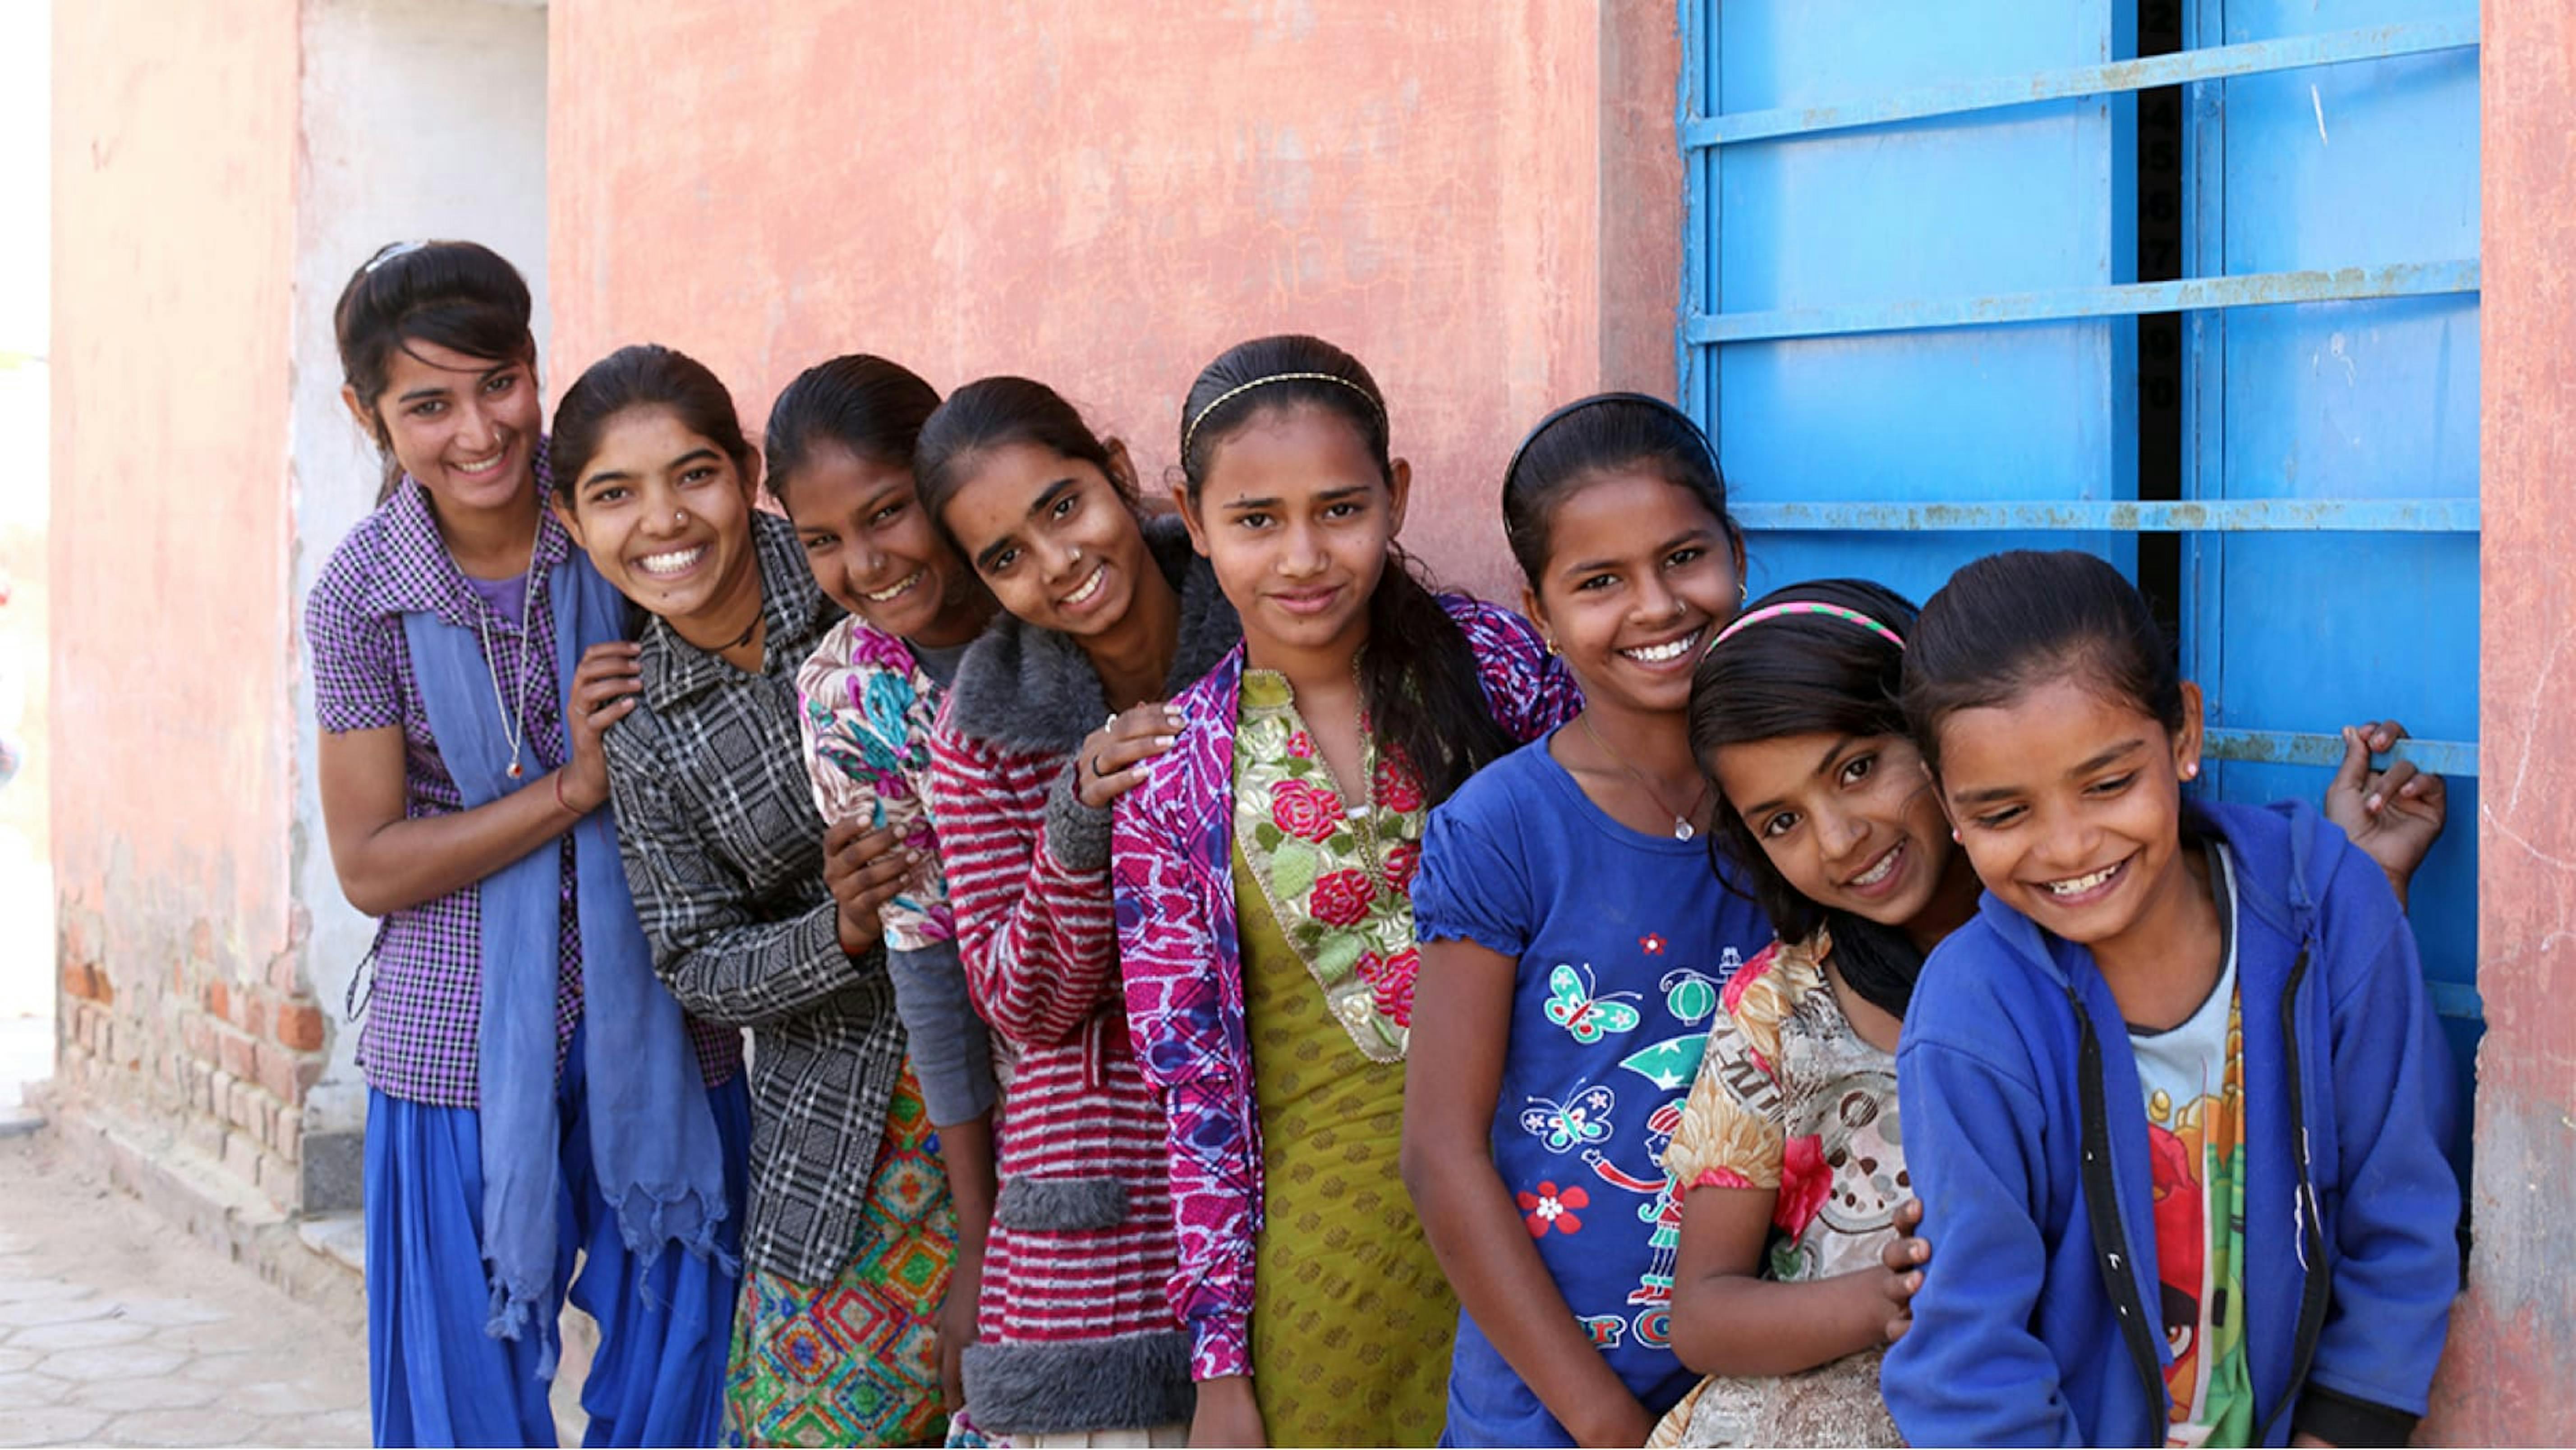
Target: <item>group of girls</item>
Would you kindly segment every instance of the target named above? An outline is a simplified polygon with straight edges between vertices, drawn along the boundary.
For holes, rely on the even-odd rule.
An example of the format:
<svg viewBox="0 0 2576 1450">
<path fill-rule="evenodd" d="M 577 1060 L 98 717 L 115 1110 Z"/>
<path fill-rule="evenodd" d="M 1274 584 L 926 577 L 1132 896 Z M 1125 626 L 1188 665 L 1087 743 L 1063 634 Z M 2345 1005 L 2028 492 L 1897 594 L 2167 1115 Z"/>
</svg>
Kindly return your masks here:
<svg viewBox="0 0 2576 1450">
<path fill-rule="evenodd" d="M 352 903 L 383 918 L 367 1011 L 370 1356 L 378 1443 L 553 1443 L 547 1401 L 566 1296 L 601 1323 L 582 1397 L 589 1443 L 1603 1444 L 2382 1441 L 2421 1414 L 2457 1277 L 2449 1079 L 2398 900 L 2443 819 L 2438 779 L 2369 765 L 2394 723 L 2353 729 L 2327 812 L 2197 802 L 2201 711 L 2131 586 L 2087 555 L 2007 554 L 1973 564 L 1923 608 L 1854 580 L 1798 585 L 1747 603 L 1745 547 L 1707 439 L 1660 399 L 1604 393 L 1549 413 L 1506 469 L 1500 522 L 1525 581 L 1519 613 L 1430 587 L 1398 543 L 1412 484 L 1383 393 L 1357 358 L 1311 336 L 1231 347 L 1187 391 L 1169 506 L 1147 501 L 1128 451 L 1044 383 L 987 377 L 948 395 L 881 357 L 834 357 L 787 384 L 755 449 L 719 379 L 679 351 L 629 346 L 584 371 L 541 429 L 525 286 L 480 246 L 387 247 L 354 275 L 337 312 L 349 407 L 387 456 L 387 494 L 332 558 L 309 604 L 333 855 Z"/>
</svg>

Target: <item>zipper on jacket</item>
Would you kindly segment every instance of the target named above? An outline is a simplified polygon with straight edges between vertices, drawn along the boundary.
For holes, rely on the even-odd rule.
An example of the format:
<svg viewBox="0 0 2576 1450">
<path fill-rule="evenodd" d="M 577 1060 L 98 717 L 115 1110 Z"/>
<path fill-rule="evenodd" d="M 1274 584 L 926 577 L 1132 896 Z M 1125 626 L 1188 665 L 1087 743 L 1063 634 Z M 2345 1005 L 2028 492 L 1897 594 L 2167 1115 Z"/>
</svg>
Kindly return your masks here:
<svg viewBox="0 0 2576 1450">
<path fill-rule="evenodd" d="M 2266 1417 L 2256 1444 L 2268 1444 L 2281 1416 L 2300 1398 L 2327 1312 L 2330 1282 L 2319 1210 L 2313 1188 L 2295 1005 L 2296 995 L 2310 962 L 2309 951 L 2303 943 L 2280 1002 L 2291 1125 L 2297 1170 L 2296 1196 L 2302 1275 L 2301 1303 L 2294 1343 L 2293 1369 L 2281 1400 Z"/>
<path fill-rule="evenodd" d="M 2154 1429 L 2148 1443 L 2161 1446 L 2168 1438 L 2170 1403 L 2145 1306 L 2137 1289 L 2129 1245 L 2122 1222 L 2110 1158 L 2106 1100 L 2102 1083 L 2103 1055 L 2091 1019 L 2072 983 L 2065 988 L 2079 1027 L 2079 1093 L 2082 1118 L 2082 1182 L 2103 1285 L 2120 1319 L 2123 1337 L 2152 1409 Z"/>
</svg>

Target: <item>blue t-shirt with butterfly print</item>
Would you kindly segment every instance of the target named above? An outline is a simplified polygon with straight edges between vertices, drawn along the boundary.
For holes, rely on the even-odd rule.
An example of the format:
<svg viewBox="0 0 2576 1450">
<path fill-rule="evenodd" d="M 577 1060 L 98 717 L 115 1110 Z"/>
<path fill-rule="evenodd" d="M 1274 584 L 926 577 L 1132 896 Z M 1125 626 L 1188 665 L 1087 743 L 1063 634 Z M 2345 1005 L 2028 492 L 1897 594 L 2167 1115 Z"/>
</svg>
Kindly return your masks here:
<svg viewBox="0 0 2576 1450">
<path fill-rule="evenodd" d="M 1640 834 L 1603 813 L 1551 753 L 1552 734 L 1487 767 L 1432 813 L 1423 842 L 1413 900 L 1419 941 L 1470 940 L 1518 961 L 1510 1034 L 1491 1138 L 1495 1168 L 1579 1325 L 1649 1412 L 1661 1416 L 1698 1380 L 1670 1351 L 1669 1311 L 1681 1199 L 1660 1166 L 1730 974 L 1772 938 L 1765 915 L 1713 871 L 1707 841 Z M 1573 1440 L 1464 1312 L 1452 1367 L 1445 1444 L 1567 1445 Z"/>
</svg>

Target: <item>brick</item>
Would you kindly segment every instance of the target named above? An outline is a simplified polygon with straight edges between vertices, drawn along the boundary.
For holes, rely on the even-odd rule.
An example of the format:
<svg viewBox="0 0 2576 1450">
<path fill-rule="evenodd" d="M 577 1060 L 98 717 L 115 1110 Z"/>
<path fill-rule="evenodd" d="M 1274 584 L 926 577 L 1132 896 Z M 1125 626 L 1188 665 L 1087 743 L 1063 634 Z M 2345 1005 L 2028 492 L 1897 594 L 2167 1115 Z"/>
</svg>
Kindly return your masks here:
<svg viewBox="0 0 2576 1450">
<path fill-rule="evenodd" d="M 218 1059 L 214 1024 L 205 1017 L 192 1015 L 184 1019 L 181 1024 L 182 1044 L 188 1056 L 201 1063 L 212 1064 Z"/>
<path fill-rule="evenodd" d="M 252 1040 L 226 1027 L 214 1028 L 218 1047 L 217 1060 L 224 1069 L 238 1078 L 255 1078 L 259 1075 Z"/>
<path fill-rule="evenodd" d="M 83 960 L 67 960 L 60 969 L 60 988 L 67 997 L 80 1000 L 95 1000 L 100 997 L 104 984 L 94 965 Z"/>
<path fill-rule="evenodd" d="M 293 1164 L 300 1163 L 303 1122 L 300 1110 L 292 1106 L 280 1107 L 273 1120 L 269 1145 L 285 1163 Z"/>
<path fill-rule="evenodd" d="M 259 1043 L 255 1051 L 256 1077 L 259 1084 L 283 1103 L 301 1104 L 305 1090 L 311 1080 L 318 1080 L 319 1062 L 315 1063 L 314 1079 L 305 1079 L 302 1074 L 304 1062 L 300 1057 L 270 1043 Z"/>
<path fill-rule="evenodd" d="M 258 1181 L 258 1166 L 261 1153 L 254 1135 L 234 1130 L 224 1136 L 221 1150 L 222 1160 L 226 1169 L 245 1181 L 255 1185 Z"/>
<path fill-rule="evenodd" d="M 325 1021 L 319 1008 L 305 1003 L 289 1003 L 278 1008 L 274 1020 L 274 1038 L 281 1045 L 299 1052 L 321 1051 L 325 1042 Z"/>
<path fill-rule="evenodd" d="M 223 1115 L 226 1121 L 234 1126 L 256 1134 L 259 1124 L 259 1106 L 264 1095 L 250 1085 L 236 1082 L 231 1088 L 224 1106 Z"/>
<path fill-rule="evenodd" d="M 266 1037 L 269 1017 L 267 1004 L 255 990 L 245 986 L 237 988 L 230 993 L 230 1012 L 227 1017 L 233 1027 L 254 1038 Z"/>
<path fill-rule="evenodd" d="M 266 972 L 267 986 L 278 994 L 291 997 L 306 994 L 309 990 L 301 980 L 300 952 L 291 951 L 280 953 L 269 962 Z"/>
</svg>

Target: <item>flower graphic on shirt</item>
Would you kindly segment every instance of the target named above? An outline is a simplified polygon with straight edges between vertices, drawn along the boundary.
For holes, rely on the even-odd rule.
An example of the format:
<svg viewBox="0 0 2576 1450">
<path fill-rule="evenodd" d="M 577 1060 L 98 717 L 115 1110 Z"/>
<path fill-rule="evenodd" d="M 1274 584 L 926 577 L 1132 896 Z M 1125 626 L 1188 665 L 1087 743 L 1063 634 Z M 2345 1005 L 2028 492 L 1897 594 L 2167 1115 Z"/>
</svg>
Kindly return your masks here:
<svg viewBox="0 0 2576 1450">
<path fill-rule="evenodd" d="M 1525 1224 L 1534 1239 L 1543 1237 L 1552 1229 L 1564 1236 L 1580 1232 L 1582 1222 L 1575 1210 L 1589 1208 L 1590 1202 L 1587 1190 L 1578 1184 L 1561 1189 L 1553 1181 L 1542 1181 L 1535 1192 L 1524 1190 L 1516 1193 L 1516 1202 L 1523 1214 Z"/>
<path fill-rule="evenodd" d="M 1387 848 L 1384 855 L 1383 874 L 1388 885 L 1398 891 L 1408 894 L 1419 863 L 1420 847 L 1412 842 L 1400 842 Z"/>
<path fill-rule="evenodd" d="M 1354 926 L 1365 919 L 1375 894 L 1375 885 L 1366 873 L 1357 869 L 1344 869 L 1327 873 L 1315 881 L 1308 907 L 1315 919 L 1329 926 L 1340 927 Z"/>
<path fill-rule="evenodd" d="M 1390 752 L 1377 761 L 1373 778 L 1375 802 L 1385 810 L 1402 813 L 1420 809 L 1425 800 L 1423 787 L 1412 771 L 1406 768 L 1400 758 Z"/>
<path fill-rule="evenodd" d="M 1300 759 L 1312 759 L 1316 753 L 1312 737 L 1306 730 L 1294 730 L 1288 737 L 1284 748 L 1289 756 Z"/>
<path fill-rule="evenodd" d="M 1419 964 L 1419 949 L 1410 947 L 1382 960 L 1375 952 L 1363 951 L 1356 966 L 1357 974 L 1371 985 L 1374 1007 L 1399 1027 L 1410 1027 L 1410 1011 Z"/>
<path fill-rule="evenodd" d="M 1831 1173 L 1823 1159 L 1820 1135 L 1811 1134 L 1786 1140 L 1772 1223 L 1796 1240 L 1824 1206 L 1830 1194 Z"/>
<path fill-rule="evenodd" d="M 1301 780 L 1281 781 L 1274 789 L 1272 800 L 1272 820 L 1284 833 L 1311 842 L 1321 843 L 1331 836 L 1342 821 L 1344 813 L 1340 799 L 1332 791 L 1319 789 Z"/>
<path fill-rule="evenodd" d="M 1650 933 L 1638 939 L 1640 948 L 1645 954 L 1659 956 L 1663 954 L 1666 948 L 1667 942 L 1660 934 Z"/>
</svg>

